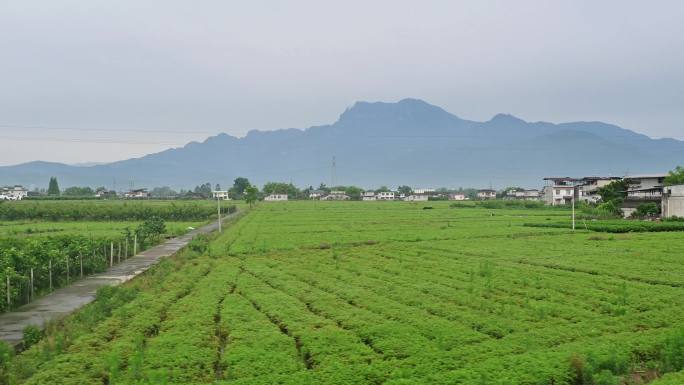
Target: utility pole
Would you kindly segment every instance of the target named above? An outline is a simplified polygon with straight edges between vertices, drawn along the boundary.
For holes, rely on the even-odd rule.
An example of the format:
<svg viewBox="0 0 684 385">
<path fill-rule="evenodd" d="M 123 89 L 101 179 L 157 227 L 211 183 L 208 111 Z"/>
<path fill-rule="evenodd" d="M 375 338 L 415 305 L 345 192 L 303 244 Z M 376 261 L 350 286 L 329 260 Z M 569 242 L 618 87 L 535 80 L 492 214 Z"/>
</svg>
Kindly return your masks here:
<svg viewBox="0 0 684 385">
<path fill-rule="evenodd" d="M 330 188 L 334 188 L 335 187 L 337 183 L 336 166 L 336 160 L 335 156 L 332 157 L 331 174 L 331 184 Z"/>
<path fill-rule="evenodd" d="M 576 224 L 575 205 L 575 201 L 576 195 L 578 192 L 578 186 L 574 186 L 573 190 L 572 203 L 572 229 L 574 232 L 576 228 Z"/>
<path fill-rule="evenodd" d="M 221 233 L 222 231 L 221 214 L 221 210 L 219 194 L 216 194 L 217 198 L 217 208 L 218 226 L 218 232 Z"/>
</svg>

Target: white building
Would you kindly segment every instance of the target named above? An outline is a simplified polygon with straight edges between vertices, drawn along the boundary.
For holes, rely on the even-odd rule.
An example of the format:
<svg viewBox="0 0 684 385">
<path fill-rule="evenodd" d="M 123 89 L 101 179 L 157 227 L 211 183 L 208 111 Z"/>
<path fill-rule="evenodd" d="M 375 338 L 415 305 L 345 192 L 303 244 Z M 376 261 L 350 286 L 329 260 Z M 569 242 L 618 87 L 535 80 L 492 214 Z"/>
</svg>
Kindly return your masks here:
<svg viewBox="0 0 684 385">
<path fill-rule="evenodd" d="M 412 193 L 420 195 L 425 194 L 430 194 L 435 193 L 436 189 L 424 188 L 422 189 L 414 189 Z"/>
<path fill-rule="evenodd" d="M 228 195 L 228 191 L 213 191 L 212 194 L 213 194 L 213 198 L 220 200 L 230 200 L 229 193 Z"/>
<path fill-rule="evenodd" d="M 665 186 L 663 190 L 662 205 L 662 218 L 668 218 L 675 217 L 684 218 L 684 185 L 674 185 L 672 186 Z"/>
<path fill-rule="evenodd" d="M 325 195 L 325 191 L 321 190 L 314 190 L 309 193 L 309 199 L 320 199 Z"/>
<path fill-rule="evenodd" d="M 477 192 L 477 198 L 482 200 L 495 199 L 496 197 L 496 190 L 488 189 L 482 189 Z"/>
<path fill-rule="evenodd" d="M 409 195 L 404 198 L 405 201 L 416 201 L 414 202 L 423 201 L 427 201 L 429 200 L 429 196 L 427 193 L 423 193 L 419 194 L 420 193 L 416 193 Z"/>
<path fill-rule="evenodd" d="M 544 179 L 547 184 L 542 191 L 542 198 L 545 203 L 553 206 L 560 205 L 571 204 L 575 196 L 575 187 L 578 183 L 578 179 L 567 177 L 549 177 Z"/>
<path fill-rule="evenodd" d="M 376 195 L 374 191 L 364 191 L 362 194 L 361 199 L 362 197 L 362 201 L 376 201 L 377 199 Z"/>
<path fill-rule="evenodd" d="M 287 201 L 288 199 L 288 195 L 286 194 L 270 194 L 264 198 L 264 201 Z"/>
<path fill-rule="evenodd" d="M 321 199 L 325 200 L 348 200 L 351 198 L 343 191 L 331 191 L 331 193 Z"/>
<path fill-rule="evenodd" d="M 134 189 L 124 193 L 124 198 L 131 199 L 142 199 L 149 198 L 150 195 L 147 189 Z"/>
<path fill-rule="evenodd" d="M 646 175 L 639 175 L 625 176 L 624 179 L 628 184 L 627 199 L 632 199 L 657 200 L 661 198 L 663 192 L 664 180 L 669 174 L 650 174 Z"/>
<path fill-rule="evenodd" d="M 462 201 L 467 199 L 466 195 L 462 193 L 450 193 L 449 196 L 449 200 L 458 201 Z"/>
<path fill-rule="evenodd" d="M 391 191 L 388 191 L 384 192 L 380 192 L 376 193 L 376 200 L 394 200 L 395 198 L 395 192 Z"/>
<path fill-rule="evenodd" d="M 619 180 L 623 178 L 617 177 L 611 177 L 591 176 L 589 177 L 585 177 L 579 180 L 579 198 L 584 201 L 591 203 L 596 203 L 600 201 L 601 197 L 598 193 L 599 189 L 608 185 L 614 181 Z"/>
<path fill-rule="evenodd" d="M 506 192 L 504 199 L 511 200 L 521 200 L 534 201 L 539 200 L 540 195 L 539 190 L 533 189 L 528 190 L 520 189 L 511 189 Z"/>
<path fill-rule="evenodd" d="M 24 186 L 18 185 L 10 186 L 4 187 L 0 189 L 0 200 L 21 200 L 27 196 L 28 196 L 28 190 L 23 187 Z"/>
</svg>

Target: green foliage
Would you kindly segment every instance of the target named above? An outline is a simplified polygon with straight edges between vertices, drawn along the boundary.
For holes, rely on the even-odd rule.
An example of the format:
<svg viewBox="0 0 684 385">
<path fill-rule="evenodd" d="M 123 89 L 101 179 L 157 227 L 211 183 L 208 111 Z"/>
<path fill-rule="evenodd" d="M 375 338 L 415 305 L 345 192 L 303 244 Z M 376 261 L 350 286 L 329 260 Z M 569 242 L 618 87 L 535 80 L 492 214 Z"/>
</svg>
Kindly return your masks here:
<svg viewBox="0 0 684 385">
<path fill-rule="evenodd" d="M 412 194 L 413 192 L 413 191 L 411 187 L 406 185 L 402 185 L 397 188 L 397 191 L 401 194 L 403 194 L 407 196 Z"/>
<path fill-rule="evenodd" d="M 258 194 L 259 192 L 257 188 L 253 186 L 248 186 L 245 190 L 244 192 L 245 202 L 250 205 L 250 207 L 254 205 L 258 199 Z"/>
<path fill-rule="evenodd" d="M 603 202 L 614 202 L 618 206 L 627 195 L 628 185 L 625 180 L 617 180 L 612 182 L 605 186 L 598 188 L 598 194 L 600 195 Z"/>
<path fill-rule="evenodd" d="M 277 194 L 286 194 L 290 199 L 294 199 L 298 197 L 300 193 L 299 189 L 291 183 L 269 182 L 264 185 L 262 191 L 264 195 Z"/>
<path fill-rule="evenodd" d="M 677 329 L 666 339 L 662 349 L 661 358 L 663 362 L 663 370 L 666 372 L 676 372 L 684 370 L 684 328 Z"/>
<path fill-rule="evenodd" d="M 51 177 L 49 181 L 49 185 L 48 190 L 47 192 L 49 196 L 58 196 L 60 195 L 60 191 L 58 183 L 56 177 Z"/>
<path fill-rule="evenodd" d="M 655 217 L 659 215 L 661 210 L 659 205 L 654 202 L 649 202 L 647 203 L 643 203 L 638 206 L 636 210 L 632 215 L 633 216 L 639 218 L 651 217 Z"/>
<path fill-rule="evenodd" d="M 10 365 L 14 356 L 14 349 L 10 345 L 3 341 L 0 341 L 0 384 L 10 384 Z"/>
<path fill-rule="evenodd" d="M 684 184 L 684 167 L 678 166 L 674 170 L 670 171 L 669 174 L 664 180 L 665 185 L 675 185 Z"/>
<path fill-rule="evenodd" d="M 232 186 L 229 190 L 229 195 L 231 199 L 239 200 L 242 199 L 245 192 L 247 188 L 251 186 L 251 185 L 248 179 L 243 177 L 239 177 L 234 180 L 233 188 Z"/>
<path fill-rule="evenodd" d="M 64 190 L 63 195 L 69 197 L 86 197 L 93 196 L 94 192 L 92 188 L 88 187 L 84 187 L 72 186 L 73 187 L 69 187 Z"/>
<path fill-rule="evenodd" d="M 139 239 L 144 239 L 151 238 L 157 240 L 160 236 L 166 232 L 166 227 L 165 222 L 163 218 L 157 216 L 153 216 L 145 220 L 136 230 Z"/>
<path fill-rule="evenodd" d="M 33 325 L 27 325 L 23 330 L 23 336 L 22 340 L 23 348 L 27 349 L 39 342 L 43 337 L 43 333 L 41 329 L 37 326 Z"/>
</svg>

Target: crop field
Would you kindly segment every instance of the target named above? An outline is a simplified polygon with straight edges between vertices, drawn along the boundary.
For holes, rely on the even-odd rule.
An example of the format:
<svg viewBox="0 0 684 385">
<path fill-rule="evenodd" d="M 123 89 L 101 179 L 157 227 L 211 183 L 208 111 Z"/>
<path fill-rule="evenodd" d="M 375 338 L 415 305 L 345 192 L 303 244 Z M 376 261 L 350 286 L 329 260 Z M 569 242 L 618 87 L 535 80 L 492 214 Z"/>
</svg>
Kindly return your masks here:
<svg viewBox="0 0 684 385">
<path fill-rule="evenodd" d="M 107 268 L 133 255 L 135 251 L 141 251 L 162 241 L 166 238 L 181 235 L 216 218 L 216 201 L 99 201 L 93 200 L 71 201 L 28 201 L 0 202 L 0 297 L 0 312 L 21 306 L 46 293 L 90 274 L 103 271 Z M 157 218 L 163 223 L 162 228 L 153 230 L 144 223 L 151 218 Z M 223 203 L 222 210 L 226 214 L 236 208 L 231 204 Z"/>
<path fill-rule="evenodd" d="M 570 212 L 563 209 L 469 208 L 449 207 L 448 202 L 280 202 L 260 204 L 218 236 L 197 239 L 181 254 L 168 259 L 129 284 L 101 293 L 98 300 L 49 330 L 44 339 L 6 364 L 4 380 L 14 384 L 303 384 L 623 385 L 631 384 L 684 385 L 684 234 L 678 232 L 601 233 L 557 227 L 534 227 L 529 224 L 568 223 Z"/>
</svg>

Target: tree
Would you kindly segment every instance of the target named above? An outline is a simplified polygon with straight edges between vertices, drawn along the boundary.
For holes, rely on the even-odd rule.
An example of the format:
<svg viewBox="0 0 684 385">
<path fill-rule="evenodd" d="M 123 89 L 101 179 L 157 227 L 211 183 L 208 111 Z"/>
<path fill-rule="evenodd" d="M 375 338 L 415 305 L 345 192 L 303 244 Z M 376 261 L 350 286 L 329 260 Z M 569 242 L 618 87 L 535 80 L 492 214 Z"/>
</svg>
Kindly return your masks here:
<svg viewBox="0 0 684 385">
<path fill-rule="evenodd" d="M 258 198 L 258 189 L 257 187 L 249 185 L 244 191 L 245 202 L 249 204 L 251 208 L 254 204 L 255 204 Z"/>
<path fill-rule="evenodd" d="M 375 191 L 376 193 L 383 192 L 388 192 L 391 190 L 388 187 L 383 185 L 384 186 L 382 186 Z"/>
<path fill-rule="evenodd" d="M 402 185 L 397 188 L 397 190 L 400 194 L 404 194 L 406 196 L 412 195 L 413 191 L 411 187 L 406 185 Z"/>
<path fill-rule="evenodd" d="M 212 192 L 211 185 L 209 182 L 206 183 L 195 187 L 194 192 L 194 193 L 199 195 L 204 198 L 208 198 L 212 196 Z"/>
<path fill-rule="evenodd" d="M 678 166 L 674 170 L 669 172 L 669 174 L 664 180 L 665 185 L 675 185 L 684 184 L 684 167 Z"/>
<path fill-rule="evenodd" d="M 612 182 L 609 184 L 598 189 L 598 193 L 604 203 L 613 202 L 615 206 L 619 206 L 627 195 L 628 183 L 624 180 L 618 180 Z"/>
<path fill-rule="evenodd" d="M 178 195 L 178 193 L 169 187 L 167 186 L 164 186 L 160 187 L 155 187 L 150 191 L 150 195 L 153 197 L 158 198 L 165 198 L 174 197 Z"/>
<path fill-rule="evenodd" d="M 76 197 L 81 197 L 90 196 L 94 195 L 94 191 L 89 187 L 85 187 L 71 186 L 73 187 L 66 188 L 64 191 L 63 195 L 67 196 Z"/>
<path fill-rule="evenodd" d="M 217 183 L 215 186 L 214 192 L 215 191 L 221 191 L 221 187 L 220 184 Z"/>
<path fill-rule="evenodd" d="M 233 188 L 232 186 L 229 190 L 229 197 L 232 199 L 242 199 L 245 192 L 247 188 L 251 185 L 248 179 L 243 177 L 239 177 L 234 180 Z"/>
<path fill-rule="evenodd" d="M 267 195 L 274 194 L 286 194 L 291 199 L 297 198 L 300 192 L 298 188 L 291 183 L 275 182 L 269 182 L 264 185 L 262 190 L 263 194 Z"/>
<path fill-rule="evenodd" d="M 364 190 L 359 187 L 355 186 L 347 186 L 344 190 L 346 195 L 350 197 L 351 200 L 361 200 L 361 196 Z"/>
<path fill-rule="evenodd" d="M 48 195 L 53 196 L 58 196 L 60 195 L 60 191 L 58 183 L 56 177 L 51 177 L 49 183 L 48 191 Z"/>
</svg>

